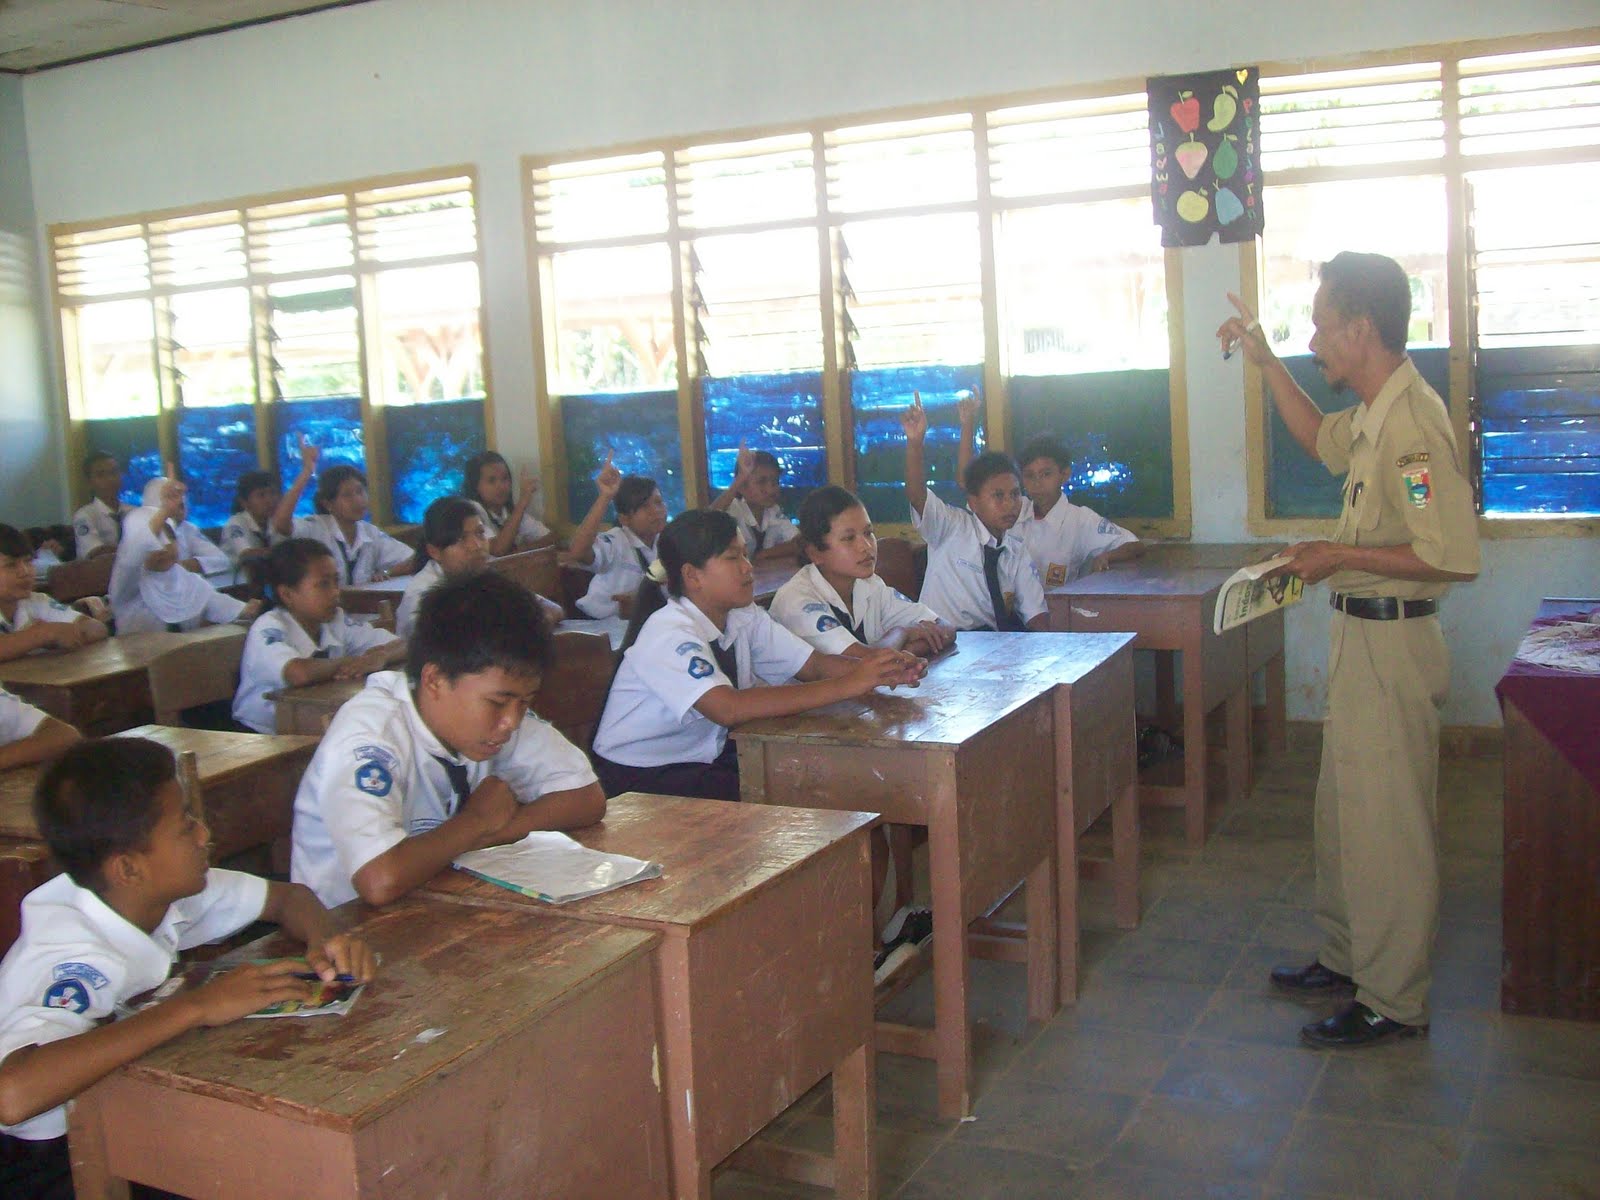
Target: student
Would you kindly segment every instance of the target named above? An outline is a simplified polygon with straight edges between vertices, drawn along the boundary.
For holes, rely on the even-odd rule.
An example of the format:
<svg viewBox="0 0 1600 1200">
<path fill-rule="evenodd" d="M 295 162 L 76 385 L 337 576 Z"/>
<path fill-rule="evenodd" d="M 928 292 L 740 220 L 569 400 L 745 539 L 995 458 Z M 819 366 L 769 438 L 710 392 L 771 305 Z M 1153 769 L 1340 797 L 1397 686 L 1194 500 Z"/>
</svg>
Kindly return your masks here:
<svg viewBox="0 0 1600 1200">
<path fill-rule="evenodd" d="M 845 488 L 833 484 L 813 491 L 800 505 L 799 540 L 810 562 L 778 590 L 770 606 L 773 618 L 821 652 L 860 657 L 869 646 L 886 646 L 927 657 L 942 651 L 955 641 L 955 630 L 928 607 L 899 594 L 876 575 L 877 543 L 870 518 L 860 500 Z"/>
<path fill-rule="evenodd" d="M 282 541 L 284 536 L 273 528 L 271 519 L 279 498 L 279 490 L 275 478 L 269 471 L 246 471 L 237 482 L 232 514 L 221 531 L 221 547 L 237 573 L 243 569 L 246 562 L 265 558 L 272 546 Z"/>
<path fill-rule="evenodd" d="M 0 661 L 6 661 L 42 650 L 68 650 L 104 639 L 109 634 L 105 624 L 35 590 L 35 574 L 32 547 L 27 536 L 12 526 L 0 524 Z"/>
<path fill-rule="evenodd" d="M 754 719 L 791 715 L 888 686 L 917 683 L 926 666 L 913 656 L 885 648 L 868 649 L 859 658 L 817 652 L 753 604 L 753 572 L 735 521 L 726 513 L 698 509 L 677 517 L 661 534 L 659 564 L 641 585 L 624 645 L 624 653 L 593 741 L 594 759 L 608 796 L 631 790 L 727 800 L 739 799 L 737 760 L 728 736 L 731 727 Z"/>
<path fill-rule="evenodd" d="M 1141 557 L 1145 547 L 1134 534 L 1086 507 L 1070 503 L 1063 494 L 1070 475 L 1070 457 L 1065 447 L 1051 436 L 1037 436 L 1025 444 L 1018 459 L 1022 469 L 1021 479 L 1026 493 L 1012 536 L 1021 538 L 1045 586 L 1056 588 L 1086 573 L 1108 570 L 1114 564 Z M 962 424 L 958 467 L 963 473 L 972 457 L 977 400 L 964 400 L 957 406 Z"/>
<path fill-rule="evenodd" d="M 81 736 L 74 727 L 51 716 L 0 688 L 0 770 L 33 765 L 46 761 L 79 740 Z"/>
<path fill-rule="evenodd" d="M 143 505 L 127 515 L 112 572 L 110 598 L 119 634 L 162 630 L 187 630 L 210 624 L 252 620 L 262 608 L 260 600 L 246 603 L 217 590 L 204 576 L 228 570 L 227 558 L 187 518 L 186 485 L 176 479 L 169 464 L 167 477 L 152 479 L 143 490 Z"/>
<path fill-rule="evenodd" d="M 1017 467 L 1008 456 L 991 452 L 975 457 L 962 475 L 969 508 L 962 510 L 951 509 L 925 486 L 924 451 L 928 419 L 916 392 L 912 406 L 900 416 L 906 434 L 906 487 L 913 523 L 928 543 L 928 567 L 920 601 L 959 629 L 1049 630 L 1042 584 L 1019 538 L 1006 536 L 1020 515 L 1022 499 Z"/>
<path fill-rule="evenodd" d="M 750 451 L 741 443 L 737 456 L 735 476 L 729 487 L 715 498 L 710 507 L 716 510 L 725 510 L 736 520 L 752 562 L 791 561 L 801 557 L 798 531 L 779 506 L 781 465 L 775 456 L 765 450 Z"/>
<path fill-rule="evenodd" d="M 530 471 L 524 471 L 513 503 L 511 472 L 506 460 L 495 451 L 485 451 L 470 458 L 465 466 L 462 495 L 476 505 L 489 541 L 489 553 L 496 557 L 522 550 L 553 544 L 555 539 L 548 527 L 526 511 L 538 487 L 537 477 Z"/>
<path fill-rule="evenodd" d="M 307 518 L 295 518 L 294 511 L 316 468 L 320 452 L 302 436 L 302 465 L 296 479 L 279 500 L 272 517 L 273 529 L 283 536 L 312 537 L 329 547 L 339 565 L 341 586 L 353 586 L 409 574 L 414 570 L 413 550 L 367 521 L 368 497 L 365 475 L 355 467 L 344 463 L 330 468 L 318 475 L 314 500 L 315 514 Z"/>
<path fill-rule="evenodd" d="M 392 902 L 431 878 L 467 850 L 518 841 L 533 830 L 565 830 L 591 824 L 605 816 L 605 800 L 587 758 L 555 729 L 528 711 L 550 659 L 552 640 L 532 594 L 504 577 L 485 572 L 446 581 L 425 596 L 410 644 L 406 671 L 373 674 L 363 692 L 339 709 L 303 778 L 295 802 L 291 875 L 332 905 L 358 897 L 374 906 Z"/>
<path fill-rule="evenodd" d="M 489 547 L 479 506 L 461 497 L 447 496 L 432 501 L 424 515 L 421 545 L 415 555 L 417 566 L 406 587 L 396 614 L 396 632 L 403 637 L 409 637 L 415 624 L 418 608 L 424 595 L 445 580 L 483 571 L 489 560 Z"/>
<path fill-rule="evenodd" d="M 82 469 L 93 498 L 74 513 L 73 521 L 77 559 L 84 559 L 114 552 L 120 540 L 123 519 L 133 508 L 120 500 L 123 481 L 121 466 L 115 456 L 98 450 L 87 455 Z"/>
<path fill-rule="evenodd" d="M 579 610 L 592 619 L 630 615 L 633 599 L 647 570 L 656 559 L 658 538 L 667 521 L 666 507 L 654 480 L 638 475 L 622 476 L 609 455 L 596 478 L 598 496 L 570 542 L 568 561 L 594 574 L 586 595 L 577 602 Z M 602 534 L 597 532 L 608 507 L 614 500 L 618 525 Z"/>
<path fill-rule="evenodd" d="M 208 828 L 181 791 L 170 750 L 143 738 L 115 737 L 86 742 L 69 749 L 38 781 L 34 810 L 42 835 L 64 872 L 34 890 L 23 900 L 21 935 L 0 966 L 0 1115 L 5 1145 L 0 1152 L 1 1194 L 71 1196 L 65 1103 L 113 1070 L 193 1029 L 225 1024 L 272 1004 L 309 997 L 312 984 L 296 975 L 310 972 L 331 983 L 341 972 L 364 982 L 374 975 L 375 958 L 359 937 L 335 933 L 326 911 L 306 889 L 207 866 Z M 118 1021 L 116 1007 L 165 983 L 180 950 L 225 937 L 259 919 L 272 921 L 306 944 L 305 959 L 246 964 Z M 48 1191 L 39 1172 L 53 1164 L 60 1191 Z"/>
<path fill-rule="evenodd" d="M 385 631 L 347 616 L 339 605 L 338 573 L 331 551 L 313 538 L 289 538 L 273 547 L 266 560 L 267 583 L 277 605 L 251 624 L 241 660 L 239 685 L 231 711 L 235 721 L 261 734 L 276 733 L 276 705 L 266 694 L 287 687 L 301 687 L 326 680 L 364 678 L 405 657 L 406 642 Z"/>
</svg>

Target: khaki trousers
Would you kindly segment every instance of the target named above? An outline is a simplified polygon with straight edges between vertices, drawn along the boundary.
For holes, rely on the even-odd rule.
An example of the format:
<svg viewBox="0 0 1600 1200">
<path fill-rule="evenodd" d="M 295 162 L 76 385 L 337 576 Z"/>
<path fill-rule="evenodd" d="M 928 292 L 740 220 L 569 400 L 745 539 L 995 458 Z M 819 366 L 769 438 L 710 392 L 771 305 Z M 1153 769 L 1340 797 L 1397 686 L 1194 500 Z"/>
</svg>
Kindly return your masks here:
<svg viewBox="0 0 1600 1200">
<path fill-rule="evenodd" d="M 1320 963 L 1357 981 L 1357 999 L 1382 1015 L 1407 1024 L 1426 1024 L 1431 951 L 1437 925 L 1438 877 L 1435 825 L 1439 724 L 1438 708 L 1448 687 L 1449 661 L 1437 616 L 1385 621 L 1359 619 L 1335 610 L 1330 633 L 1329 698 L 1315 808 L 1316 917 L 1325 939 L 1318 956 Z"/>
</svg>

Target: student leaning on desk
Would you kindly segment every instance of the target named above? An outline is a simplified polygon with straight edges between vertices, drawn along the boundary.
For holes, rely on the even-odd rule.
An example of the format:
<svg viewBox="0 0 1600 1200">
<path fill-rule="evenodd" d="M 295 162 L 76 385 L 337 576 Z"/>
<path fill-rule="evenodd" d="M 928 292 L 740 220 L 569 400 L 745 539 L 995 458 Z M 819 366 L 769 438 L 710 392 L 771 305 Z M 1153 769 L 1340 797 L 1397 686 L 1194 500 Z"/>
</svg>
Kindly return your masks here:
<svg viewBox="0 0 1600 1200">
<path fill-rule="evenodd" d="M 35 590 L 35 573 L 32 547 L 26 535 L 9 525 L 0 524 L 0 661 L 7 661 L 43 650 L 68 650 L 102 640 L 109 635 L 104 623 Z"/>
</svg>

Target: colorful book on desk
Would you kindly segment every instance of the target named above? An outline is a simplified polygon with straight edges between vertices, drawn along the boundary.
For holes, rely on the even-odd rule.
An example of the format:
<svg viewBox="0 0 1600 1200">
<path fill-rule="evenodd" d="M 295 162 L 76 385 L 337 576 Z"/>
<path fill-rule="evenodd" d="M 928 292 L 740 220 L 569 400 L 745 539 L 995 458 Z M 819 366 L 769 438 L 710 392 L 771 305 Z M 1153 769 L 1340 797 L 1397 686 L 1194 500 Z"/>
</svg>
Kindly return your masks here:
<svg viewBox="0 0 1600 1200">
<path fill-rule="evenodd" d="M 1285 555 L 1240 568 L 1223 585 L 1219 592 L 1214 614 L 1214 633 L 1219 634 L 1259 617 L 1279 610 L 1301 600 L 1305 585 L 1300 578 L 1280 572 L 1291 560 Z"/>
<path fill-rule="evenodd" d="M 349 1012 L 365 988 L 346 976 L 331 982 L 310 978 L 311 995 L 305 1000 L 286 1000 L 246 1015 L 247 1018 L 342 1016 Z M 215 975 L 224 973 L 240 963 L 222 961 L 194 964 L 170 977 L 161 986 L 116 1005 L 118 1017 L 126 1017 L 166 1000 L 181 991 L 202 985 Z M 254 963 L 265 964 L 280 960 L 258 958 Z M 295 959 L 298 964 L 305 966 L 303 960 Z"/>
<path fill-rule="evenodd" d="M 516 843 L 467 852 L 454 860 L 453 866 L 485 881 L 551 904 L 559 904 L 607 892 L 632 883 L 662 875 L 660 863 L 590 850 L 560 832 L 535 831 Z"/>
</svg>

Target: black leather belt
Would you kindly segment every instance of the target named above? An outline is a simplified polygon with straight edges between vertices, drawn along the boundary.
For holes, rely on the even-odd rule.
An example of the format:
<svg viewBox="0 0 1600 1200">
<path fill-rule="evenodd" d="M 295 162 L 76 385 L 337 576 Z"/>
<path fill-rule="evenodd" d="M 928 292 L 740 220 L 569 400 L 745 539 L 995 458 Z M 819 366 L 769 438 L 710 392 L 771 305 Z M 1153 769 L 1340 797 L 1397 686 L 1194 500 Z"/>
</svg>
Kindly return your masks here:
<svg viewBox="0 0 1600 1200">
<path fill-rule="evenodd" d="M 1354 617 L 1371 620 L 1390 620 L 1428 616 L 1436 614 L 1438 610 L 1438 599 L 1403 600 L 1393 597 L 1355 597 L 1335 592 L 1330 594 L 1330 603 L 1332 607 Z"/>
</svg>

